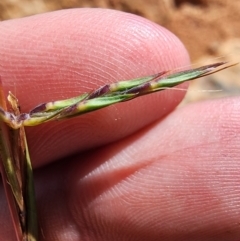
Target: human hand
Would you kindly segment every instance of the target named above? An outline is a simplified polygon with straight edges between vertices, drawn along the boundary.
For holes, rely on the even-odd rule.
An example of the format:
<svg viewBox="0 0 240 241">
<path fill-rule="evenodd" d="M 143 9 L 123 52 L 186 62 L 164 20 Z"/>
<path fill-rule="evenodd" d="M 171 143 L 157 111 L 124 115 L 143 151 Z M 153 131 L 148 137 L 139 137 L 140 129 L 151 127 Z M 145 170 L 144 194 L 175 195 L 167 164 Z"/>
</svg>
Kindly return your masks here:
<svg viewBox="0 0 240 241">
<path fill-rule="evenodd" d="M 240 168 L 238 162 L 240 137 L 238 136 L 239 98 L 224 99 L 193 104 L 174 110 L 184 95 L 183 91 L 167 90 L 113 106 L 69 120 L 49 123 L 26 129 L 35 176 L 41 240 L 112 240 L 192 240 L 236 240 L 240 235 L 239 218 L 240 214 L 239 177 Z M 115 11 L 96 9 L 76 9 L 45 14 L 1 23 L 0 49 L 1 55 L 0 72 L 5 92 L 10 90 L 18 97 L 22 112 L 27 112 L 41 102 L 72 97 L 92 90 L 104 84 L 143 76 L 189 64 L 189 59 L 185 49 L 176 37 L 159 26 L 139 17 Z M 1 188 L 0 218 L 2 225 L 0 232 L 0 240 L 14 240 L 14 235 L 3 191 Z"/>
</svg>

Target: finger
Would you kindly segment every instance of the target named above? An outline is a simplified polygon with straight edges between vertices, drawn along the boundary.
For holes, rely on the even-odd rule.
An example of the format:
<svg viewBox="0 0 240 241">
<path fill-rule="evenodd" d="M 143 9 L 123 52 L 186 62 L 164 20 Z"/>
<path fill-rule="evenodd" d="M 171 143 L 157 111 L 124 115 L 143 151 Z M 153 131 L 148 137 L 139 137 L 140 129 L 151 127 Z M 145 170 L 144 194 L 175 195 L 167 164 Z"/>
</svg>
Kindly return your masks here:
<svg viewBox="0 0 240 241">
<path fill-rule="evenodd" d="M 101 239 L 106 241 L 111 240 L 168 240 L 229 241 L 237 240 L 240 234 L 239 219 L 240 210 L 239 183 L 240 179 L 239 174 L 240 137 L 238 134 L 240 129 L 239 118 L 239 98 L 192 104 L 175 111 L 162 121 L 148 127 L 133 135 L 107 147 L 103 147 L 97 151 L 73 158 L 68 158 L 62 162 L 44 168 L 36 172 L 37 196 L 41 234 L 45 240 L 97 240 Z M 7 224 L 1 230 L 0 240 L 12 232 Z M 6 220 L 5 214 L 6 202 L 1 207 L 0 220 Z"/>
<path fill-rule="evenodd" d="M 11 90 L 18 97 L 22 112 L 25 112 L 42 102 L 61 99 L 78 95 L 85 92 L 89 92 L 102 85 L 125 79 L 130 79 L 189 64 L 189 59 L 184 47 L 175 36 L 159 26 L 145 19 L 132 15 L 115 11 L 96 9 L 76 9 L 45 14 L 27 18 L 3 22 L 0 27 L 1 77 L 5 91 Z M 121 104 L 72 120 L 49 124 L 34 128 L 28 128 L 27 132 L 34 165 L 41 165 L 52 160 L 87 149 L 114 141 L 124 137 L 167 114 L 177 105 L 184 95 L 182 91 L 175 91 L 149 96 L 127 103 Z"/>
<path fill-rule="evenodd" d="M 207 240 L 221 240 L 225 241 L 236 240 L 240 234 L 239 218 L 240 212 L 240 185 L 240 168 L 239 161 L 240 149 L 239 98 L 194 104 L 178 110 L 174 112 L 161 122 L 117 143 L 83 157 L 86 161 L 82 163 L 81 157 L 73 162 L 68 172 L 69 178 L 66 186 L 68 197 L 71 221 L 78 226 L 80 231 L 75 233 L 88 237 L 92 240 L 98 240 L 99 235 L 104 240 Z"/>
</svg>

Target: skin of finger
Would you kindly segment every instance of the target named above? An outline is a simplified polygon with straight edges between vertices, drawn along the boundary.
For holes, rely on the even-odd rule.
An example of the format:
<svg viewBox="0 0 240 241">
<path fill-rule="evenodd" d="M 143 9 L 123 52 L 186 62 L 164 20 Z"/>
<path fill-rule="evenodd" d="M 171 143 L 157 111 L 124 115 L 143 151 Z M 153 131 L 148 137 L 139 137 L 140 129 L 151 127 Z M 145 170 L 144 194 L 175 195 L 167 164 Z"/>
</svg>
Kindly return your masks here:
<svg viewBox="0 0 240 241">
<path fill-rule="evenodd" d="M 37 176 L 40 215 L 40 226 L 46 240 L 99 240 L 119 240 L 124 241 L 128 240 L 199 241 L 237 241 L 240 234 L 239 218 L 240 214 L 240 185 L 240 170 L 239 161 L 240 149 L 239 98 L 193 104 L 175 111 L 160 122 L 156 123 L 118 142 L 69 160 L 64 164 L 40 171 Z"/>
<path fill-rule="evenodd" d="M 174 69 L 180 66 L 185 66 L 189 64 L 189 57 L 182 43 L 172 34 L 158 25 L 138 16 L 111 10 L 95 9 L 73 9 L 38 15 L 26 18 L 2 22 L 0 26 L 0 48 L 1 56 L 0 73 L 3 86 L 6 93 L 10 90 L 18 97 L 22 112 L 27 112 L 38 104 L 43 102 L 57 100 L 75 96 L 85 92 L 89 92 L 105 84 L 152 74 L 163 70 Z M 184 91 L 163 91 L 165 92 L 143 97 L 133 101 L 120 104 L 70 120 L 45 124 L 41 126 L 27 128 L 27 134 L 33 165 L 38 166 L 83 150 L 88 149 L 118 140 L 138 130 L 152 122 L 163 117 L 177 105 L 185 93 Z"/>
</svg>

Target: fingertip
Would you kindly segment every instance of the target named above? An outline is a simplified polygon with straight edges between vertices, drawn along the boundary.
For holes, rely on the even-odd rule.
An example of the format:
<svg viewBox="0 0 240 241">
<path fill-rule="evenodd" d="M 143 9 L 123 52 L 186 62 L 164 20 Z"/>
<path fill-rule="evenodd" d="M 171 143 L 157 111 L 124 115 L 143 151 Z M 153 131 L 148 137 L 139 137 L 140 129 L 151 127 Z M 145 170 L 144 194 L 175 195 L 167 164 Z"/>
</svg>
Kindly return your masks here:
<svg viewBox="0 0 240 241">
<path fill-rule="evenodd" d="M 135 15 L 106 9 L 73 9 L 54 12 L 21 19 L 12 20 L 1 23 L 0 28 L 1 74 L 5 92 L 10 90 L 18 97 L 22 112 L 27 112 L 32 108 L 43 102 L 58 100 L 73 97 L 94 90 L 102 85 L 128 79 L 136 78 L 189 64 L 189 58 L 186 50 L 177 37 L 162 27 L 148 20 Z M 174 109 L 184 96 L 184 91 L 172 92 L 165 91 L 161 93 L 143 97 L 124 104 L 118 105 L 75 119 L 59 123 L 48 124 L 27 130 L 29 143 L 32 151 L 34 162 L 42 163 L 69 155 L 73 153 L 111 142 L 124 137 L 152 122 L 161 118 Z"/>
<path fill-rule="evenodd" d="M 176 36 L 164 28 L 148 20 L 135 15 L 112 10 L 100 9 L 73 9 L 54 12 L 16 20 L 6 21 L 1 24 L 0 49 L 2 58 L 1 69 L 1 74 L 5 89 L 15 91 L 22 104 L 23 108 L 30 108 L 44 101 L 71 97 L 82 92 L 90 91 L 106 83 L 143 76 L 189 64 L 189 59 L 186 49 Z"/>
</svg>

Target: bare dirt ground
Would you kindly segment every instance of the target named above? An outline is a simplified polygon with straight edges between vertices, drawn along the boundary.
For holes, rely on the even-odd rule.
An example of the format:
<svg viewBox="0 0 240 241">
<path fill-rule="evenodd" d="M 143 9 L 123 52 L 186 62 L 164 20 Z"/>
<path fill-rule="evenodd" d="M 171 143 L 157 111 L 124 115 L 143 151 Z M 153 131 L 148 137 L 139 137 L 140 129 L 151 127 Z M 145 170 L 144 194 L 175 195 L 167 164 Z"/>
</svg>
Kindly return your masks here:
<svg viewBox="0 0 240 241">
<path fill-rule="evenodd" d="M 167 28 L 177 35 L 185 45 L 189 52 L 193 63 L 199 62 L 202 64 L 219 61 L 213 59 L 224 55 L 224 59 L 228 61 L 240 61 L 240 1 L 224 0 L 142 0 L 135 1 L 129 0 L 20 0 L 1 0 L 0 5 L 0 19 L 3 20 L 22 17 L 55 10 L 80 7 L 98 7 L 116 9 L 140 15 L 153 21 Z M 240 72 L 239 65 L 226 71 L 205 79 L 204 81 L 194 83 L 194 88 L 201 89 L 210 89 L 212 90 L 219 89 L 223 91 L 219 92 L 206 92 L 190 91 L 187 97 L 188 101 L 235 94 L 240 94 L 240 90 L 239 78 Z"/>
</svg>

